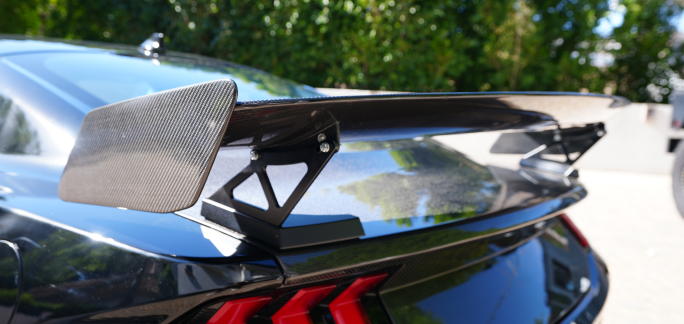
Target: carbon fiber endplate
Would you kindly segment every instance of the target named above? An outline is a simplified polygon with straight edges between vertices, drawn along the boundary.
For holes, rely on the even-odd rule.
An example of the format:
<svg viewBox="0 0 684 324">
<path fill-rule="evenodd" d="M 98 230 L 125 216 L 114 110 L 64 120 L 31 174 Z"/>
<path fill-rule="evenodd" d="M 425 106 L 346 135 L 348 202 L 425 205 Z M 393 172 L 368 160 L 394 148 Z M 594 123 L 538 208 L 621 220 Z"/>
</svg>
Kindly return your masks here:
<svg viewBox="0 0 684 324">
<path fill-rule="evenodd" d="M 59 195 L 62 200 L 73 202 L 125 208 L 153 212 L 171 212 L 190 207 L 197 201 L 209 173 L 236 102 L 237 88 L 232 80 L 225 79 L 207 82 L 148 95 L 94 109 L 85 116 L 59 186 Z"/>
</svg>

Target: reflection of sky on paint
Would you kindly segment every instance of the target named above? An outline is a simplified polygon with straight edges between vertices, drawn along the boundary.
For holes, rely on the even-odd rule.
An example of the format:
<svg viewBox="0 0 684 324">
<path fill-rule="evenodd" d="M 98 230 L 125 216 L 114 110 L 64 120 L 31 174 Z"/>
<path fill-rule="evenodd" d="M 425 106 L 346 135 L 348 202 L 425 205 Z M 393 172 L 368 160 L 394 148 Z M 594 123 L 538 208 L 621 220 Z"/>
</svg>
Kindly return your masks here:
<svg viewBox="0 0 684 324">
<path fill-rule="evenodd" d="M 474 275 L 469 280 L 462 284 L 431 296 L 417 303 L 418 308 L 431 314 L 445 323 L 451 323 L 455 320 L 459 323 L 509 323 L 510 319 L 515 318 L 517 322 L 536 323 L 536 319 L 541 319 L 542 323 L 546 323 L 550 315 L 550 310 L 547 305 L 548 295 L 546 291 L 546 275 L 544 271 L 543 248 L 539 240 L 534 240 L 519 248 L 515 253 L 498 257 L 492 267 Z M 452 276 L 458 276 L 460 272 L 455 272 L 432 280 L 447 282 L 454 282 L 445 277 Z M 420 284 L 405 289 L 420 289 Z M 520 304 L 521 299 L 526 302 Z"/>
<path fill-rule="evenodd" d="M 406 139 L 431 135 L 448 134 L 456 134 L 476 131 L 474 128 L 452 127 L 424 127 L 422 128 L 393 128 L 373 129 L 351 130 L 345 129 L 341 131 L 340 138 L 342 142 L 373 141 L 380 141 Z"/>
<path fill-rule="evenodd" d="M 203 219 L 201 214 L 202 199 L 209 197 L 217 191 L 239 172 L 249 165 L 249 149 L 235 149 L 221 148 L 217 154 L 216 158 L 199 199 L 193 206 L 187 209 L 180 211 L 181 214 L 192 217 Z"/>
<path fill-rule="evenodd" d="M 410 227 L 405 224 L 398 224 L 397 220 L 380 220 L 363 222 L 363 226 L 365 235 L 362 239 L 394 234 L 401 233 L 411 230 L 412 231 L 420 229 L 432 227 L 435 223 L 434 218 L 421 216 L 419 217 L 410 217 L 411 225 Z M 444 222 L 439 224 L 445 224 Z"/>
<path fill-rule="evenodd" d="M 30 213 L 34 215 L 49 215 L 50 220 L 85 231 L 90 234 L 151 252 L 169 255 L 212 258 L 224 256 L 211 241 L 203 236 L 201 225 L 168 213 L 152 213 L 85 204 L 72 204 L 68 212 L 63 208 L 64 202 L 57 198 L 48 198 L 44 196 L 33 197 L 25 195 L 15 195 L 10 198 L 13 207 Z M 228 238 L 223 241 L 234 241 L 234 246 L 238 246 L 240 241 Z M 51 189 L 50 194 L 56 194 L 56 188 Z"/>
<path fill-rule="evenodd" d="M 419 215 L 427 215 L 428 211 L 428 208 L 427 203 L 429 202 L 430 198 L 429 194 L 426 190 L 422 190 L 419 192 L 420 196 L 420 197 L 417 203 L 416 213 Z"/>
<path fill-rule="evenodd" d="M 106 55 L 86 53 L 70 53 L 62 55 L 56 54 L 45 60 L 44 64 L 47 69 L 74 84 L 107 104 L 161 91 L 208 81 L 228 78 L 234 80 L 238 88 L 238 101 L 286 98 L 288 97 L 275 95 L 262 88 L 258 83 L 242 79 L 232 74 L 236 69 L 229 66 L 214 67 L 197 65 L 145 59 L 115 55 Z M 307 92 L 302 87 L 301 92 Z M 310 96 L 315 95 L 312 91 Z"/>
</svg>

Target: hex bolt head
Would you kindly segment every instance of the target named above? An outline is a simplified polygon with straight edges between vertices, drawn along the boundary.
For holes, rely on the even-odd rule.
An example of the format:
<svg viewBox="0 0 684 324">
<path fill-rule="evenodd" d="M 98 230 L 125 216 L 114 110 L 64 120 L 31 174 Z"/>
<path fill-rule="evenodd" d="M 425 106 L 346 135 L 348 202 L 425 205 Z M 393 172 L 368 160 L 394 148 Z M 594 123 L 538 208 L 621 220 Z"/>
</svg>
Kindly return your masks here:
<svg viewBox="0 0 684 324">
<path fill-rule="evenodd" d="M 253 150 L 251 151 L 250 152 L 250 160 L 255 161 L 259 159 L 260 158 L 260 154 L 257 151 Z"/>
<path fill-rule="evenodd" d="M 325 134 L 321 134 L 323 133 L 319 134 L 317 138 L 319 142 L 322 142 L 326 140 L 326 138 Z"/>
<path fill-rule="evenodd" d="M 319 148 L 322 153 L 326 153 L 330 151 L 330 145 L 328 143 L 324 142 L 325 143 L 321 143 Z"/>
</svg>

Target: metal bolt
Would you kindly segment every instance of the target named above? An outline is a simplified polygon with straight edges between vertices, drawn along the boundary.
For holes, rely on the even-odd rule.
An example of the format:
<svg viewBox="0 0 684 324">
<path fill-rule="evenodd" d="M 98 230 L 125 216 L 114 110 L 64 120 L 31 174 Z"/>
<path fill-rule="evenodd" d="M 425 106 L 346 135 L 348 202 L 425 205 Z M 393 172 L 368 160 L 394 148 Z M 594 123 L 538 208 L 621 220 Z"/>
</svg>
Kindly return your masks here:
<svg viewBox="0 0 684 324">
<path fill-rule="evenodd" d="M 326 153 L 330 151 L 330 145 L 328 143 L 324 142 L 325 143 L 321 143 L 319 148 L 322 153 Z"/>
<path fill-rule="evenodd" d="M 597 133 L 597 136 L 601 137 L 606 134 L 605 133 L 603 130 L 599 130 Z"/>
<path fill-rule="evenodd" d="M 319 134 L 317 138 L 319 142 L 322 142 L 326 140 L 326 138 L 325 134 L 321 134 L 323 133 Z"/>
<path fill-rule="evenodd" d="M 250 159 L 253 161 L 255 161 L 259 159 L 260 158 L 260 154 L 257 151 L 253 150 L 251 151 L 250 152 Z"/>
<path fill-rule="evenodd" d="M 553 141 L 556 142 L 560 142 L 562 138 L 561 139 L 561 135 L 557 134 L 555 136 L 554 134 Z"/>
</svg>

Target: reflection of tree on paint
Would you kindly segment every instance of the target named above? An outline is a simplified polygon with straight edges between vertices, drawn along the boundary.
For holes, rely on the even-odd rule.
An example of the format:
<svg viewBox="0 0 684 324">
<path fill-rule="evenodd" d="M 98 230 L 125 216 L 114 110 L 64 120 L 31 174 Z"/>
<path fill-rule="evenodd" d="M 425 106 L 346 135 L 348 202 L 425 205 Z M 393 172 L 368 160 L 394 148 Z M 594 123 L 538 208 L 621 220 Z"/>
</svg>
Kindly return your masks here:
<svg viewBox="0 0 684 324">
<path fill-rule="evenodd" d="M 364 244 L 332 250 L 327 253 L 316 252 L 309 258 L 303 257 L 304 262 L 294 263 L 289 267 L 292 272 L 299 273 L 306 273 L 312 271 L 308 266 L 313 265 L 318 269 L 327 269 L 352 265 L 367 261 L 417 252 L 443 245 L 486 234 L 488 232 L 467 232 L 455 229 L 446 231 L 437 231 L 409 236 L 400 239 L 374 242 L 372 248 Z M 416 303 L 440 292 L 461 284 L 467 281 L 474 275 L 488 268 L 495 263 L 497 259 L 491 259 L 486 262 L 480 262 L 455 272 L 450 275 L 423 282 L 418 286 L 411 286 L 406 289 L 399 289 L 388 294 L 393 299 L 388 299 L 387 294 L 382 296 L 386 305 L 391 308 L 392 318 L 398 323 L 412 323 L 439 324 L 441 320 L 417 306 Z M 483 258 L 493 253 L 492 246 L 498 243 L 491 237 L 462 244 L 442 250 L 437 257 L 424 258 L 422 266 L 414 268 L 410 271 L 395 275 L 385 285 L 393 285 L 392 280 L 401 280 L 400 285 L 423 279 L 461 267 L 469 263 Z"/>
<path fill-rule="evenodd" d="M 408 289 L 401 289 L 385 294 L 381 295 L 391 314 L 396 323 L 400 324 L 419 323 L 442 323 L 442 319 L 434 317 L 430 312 L 423 309 L 417 304 L 421 301 L 467 282 L 474 275 L 488 269 L 496 260 L 491 260 L 487 262 L 482 262 L 453 273 L 423 282 L 419 285 L 410 286 Z"/>
<path fill-rule="evenodd" d="M 427 311 L 420 309 L 416 304 L 411 304 L 395 308 L 392 312 L 392 317 L 395 323 L 435 324 L 439 324 L 444 322 L 440 318 L 436 318 L 433 314 Z"/>
<path fill-rule="evenodd" d="M 0 152 L 11 154 L 25 154 L 36 155 L 40 154 L 40 145 L 37 132 L 30 126 L 23 111 L 10 99 L 0 95 Z"/>
<path fill-rule="evenodd" d="M 14 250 L 8 244 L 0 243 L 0 320 L 7 321 L 9 320 L 9 312 L 15 303 L 19 293 L 20 271 L 19 261 Z"/>
<path fill-rule="evenodd" d="M 354 195 L 356 199 L 374 208 L 379 208 L 383 217 L 388 220 L 395 218 L 398 224 L 411 226 L 411 216 L 425 216 L 426 221 L 433 220 L 438 223 L 474 216 L 488 210 L 499 193 L 500 186 L 486 168 L 471 161 L 464 156 L 449 150 L 430 140 L 418 142 L 411 140 L 368 143 L 352 145 L 350 149 L 388 149 L 391 156 L 401 168 L 395 172 L 379 174 L 363 180 L 339 187 L 341 192 Z"/>
<path fill-rule="evenodd" d="M 172 274 L 168 263 L 162 262 L 102 243 L 93 242 L 91 239 L 65 230 L 57 229 L 35 245 L 27 244 L 20 245 L 24 267 L 23 282 L 23 292 L 21 296 L 21 312 L 25 314 L 40 314 L 48 309 L 53 317 L 60 317 L 140 303 L 142 298 L 150 300 L 170 298 L 177 295 L 177 284 Z M 91 299 L 84 303 L 84 298 L 91 298 L 96 295 L 109 296 L 98 302 Z"/>
</svg>

